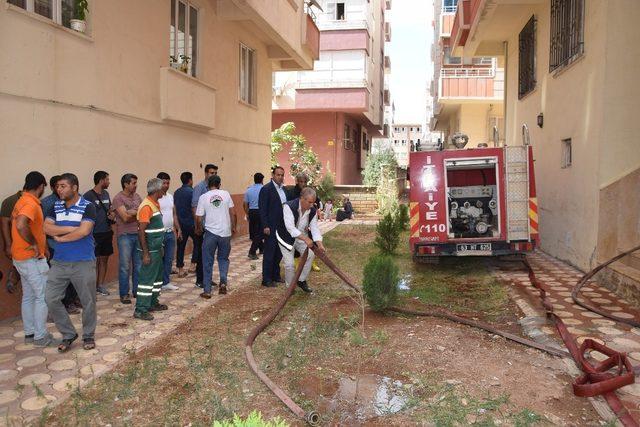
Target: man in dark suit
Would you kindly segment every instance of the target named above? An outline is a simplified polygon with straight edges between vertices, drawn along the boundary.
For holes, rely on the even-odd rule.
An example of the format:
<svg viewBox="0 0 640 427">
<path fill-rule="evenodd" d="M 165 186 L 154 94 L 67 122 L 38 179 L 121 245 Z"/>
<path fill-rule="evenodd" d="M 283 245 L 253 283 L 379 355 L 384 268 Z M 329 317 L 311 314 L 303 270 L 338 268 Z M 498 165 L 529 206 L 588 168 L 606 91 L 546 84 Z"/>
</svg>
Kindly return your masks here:
<svg viewBox="0 0 640 427">
<path fill-rule="evenodd" d="M 276 287 L 278 282 L 283 282 L 280 273 L 280 263 L 282 256 L 276 238 L 276 230 L 284 224 L 282 204 L 286 202 L 286 196 L 283 185 L 284 179 L 284 170 L 280 165 L 273 168 L 271 181 L 262 187 L 259 194 L 259 212 L 265 238 L 263 257 L 262 274 L 262 286 L 269 287 Z"/>
</svg>

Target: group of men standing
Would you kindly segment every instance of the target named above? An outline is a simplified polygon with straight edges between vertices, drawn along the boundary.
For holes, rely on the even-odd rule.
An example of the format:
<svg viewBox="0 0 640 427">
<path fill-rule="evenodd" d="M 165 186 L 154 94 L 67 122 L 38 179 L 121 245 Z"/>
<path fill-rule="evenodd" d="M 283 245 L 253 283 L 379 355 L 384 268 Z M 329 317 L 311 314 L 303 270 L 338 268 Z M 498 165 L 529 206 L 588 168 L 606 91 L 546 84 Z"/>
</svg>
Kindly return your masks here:
<svg viewBox="0 0 640 427">
<path fill-rule="evenodd" d="M 67 351 L 79 336 L 68 315 L 82 309 L 82 336 L 84 349 L 95 348 L 96 294 L 109 295 L 105 282 L 109 257 L 114 253 L 112 224 L 115 228 L 119 257 L 118 276 L 120 303 L 132 305 L 132 297 L 136 299 L 134 317 L 143 320 L 153 320 L 153 312 L 168 309 L 158 301 L 161 291 L 178 289 L 170 280 L 170 274 L 186 277 L 184 254 L 188 238 L 193 242 L 192 265 L 196 274 L 195 286 L 202 288 L 201 298 L 210 299 L 214 285 L 221 295 L 227 293 L 231 239 L 237 228 L 237 219 L 231 194 L 222 189 L 217 165 L 206 164 L 204 179 L 194 186 L 191 172 L 183 172 L 180 177 L 182 185 L 172 196 L 169 192 L 170 176 L 164 171 L 148 181 L 144 200 L 137 192 L 137 176 L 128 172 L 121 179 L 122 190 L 112 200 L 107 190 L 110 185 L 109 173 L 102 171 L 94 173 L 94 187 L 81 196 L 77 176 L 67 173 L 50 178 L 51 194 L 43 198 L 47 180 L 40 172 L 31 172 L 26 176 L 23 190 L 2 202 L 2 228 L 5 251 L 11 259 L 23 286 L 22 315 L 26 342 L 40 346 L 57 345 L 60 352 Z M 295 252 L 302 254 L 308 247 L 324 249 L 318 223 L 317 195 L 314 189 L 306 186 L 306 178 L 300 175 L 296 186 L 286 194 L 284 186 L 284 168 L 274 167 L 270 183 L 263 185 L 264 176 L 260 173 L 254 174 L 254 183 L 246 192 L 243 205 L 249 221 L 252 244 L 248 256 L 254 260 L 262 253 L 262 286 L 274 288 L 283 281 L 279 263 L 284 260 L 284 278 L 288 283 L 293 279 Z M 312 292 L 306 281 L 315 255 L 311 250 L 297 285 L 306 292 Z M 46 328 L 48 314 L 62 335 L 62 342 L 56 342 Z M 212 276 L 215 259 L 220 273 L 220 284 L 213 283 Z M 177 272 L 172 271 L 175 252 Z"/>
</svg>

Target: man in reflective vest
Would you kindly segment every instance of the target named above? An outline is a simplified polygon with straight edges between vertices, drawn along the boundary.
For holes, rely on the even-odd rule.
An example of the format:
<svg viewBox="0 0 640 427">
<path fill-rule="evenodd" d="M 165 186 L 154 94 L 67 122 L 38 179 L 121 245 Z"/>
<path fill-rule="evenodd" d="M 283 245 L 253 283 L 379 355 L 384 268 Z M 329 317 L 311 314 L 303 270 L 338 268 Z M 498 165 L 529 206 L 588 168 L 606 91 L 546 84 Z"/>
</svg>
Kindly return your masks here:
<svg viewBox="0 0 640 427">
<path fill-rule="evenodd" d="M 165 229 L 158 199 L 163 196 L 162 179 L 154 178 L 147 183 L 147 191 L 148 195 L 140 205 L 138 209 L 137 218 L 139 225 L 138 235 L 139 243 L 137 250 L 142 251 L 142 265 L 139 276 L 139 282 L 134 317 L 143 320 L 153 320 L 152 311 L 158 311 L 167 310 L 167 306 L 159 303 L 158 299 L 163 282 L 163 245 Z"/>
</svg>

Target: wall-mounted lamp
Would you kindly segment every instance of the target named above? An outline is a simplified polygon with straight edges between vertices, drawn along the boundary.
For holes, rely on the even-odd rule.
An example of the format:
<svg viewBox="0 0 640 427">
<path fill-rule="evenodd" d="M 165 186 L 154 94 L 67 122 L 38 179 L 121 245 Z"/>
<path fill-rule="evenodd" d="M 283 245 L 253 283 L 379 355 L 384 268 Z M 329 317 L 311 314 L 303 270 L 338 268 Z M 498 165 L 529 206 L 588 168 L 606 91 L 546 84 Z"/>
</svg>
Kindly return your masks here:
<svg viewBox="0 0 640 427">
<path fill-rule="evenodd" d="M 537 124 L 541 129 L 543 126 L 544 119 L 543 117 L 543 113 L 540 113 L 537 117 Z"/>
</svg>

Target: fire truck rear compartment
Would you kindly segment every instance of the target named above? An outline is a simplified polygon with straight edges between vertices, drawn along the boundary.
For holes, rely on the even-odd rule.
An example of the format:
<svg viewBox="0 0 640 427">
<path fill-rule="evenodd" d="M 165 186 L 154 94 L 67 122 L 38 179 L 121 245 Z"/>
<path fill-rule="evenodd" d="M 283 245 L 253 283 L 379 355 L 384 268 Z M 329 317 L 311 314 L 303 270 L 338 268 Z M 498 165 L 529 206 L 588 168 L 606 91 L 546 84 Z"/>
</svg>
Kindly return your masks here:
<svg viewBox="0 0 640 427">
<path fill-rule="evenodd" d="M 467 239 L 472 238 L 483 239 L 500 237 L 500 204 L 499 204 L 496 168 L 497 158 L 474 158 L 472 159 L 451 159 L 445 161 L 448 220 L 448 237 L 454 239 Z"/>
</svg>

